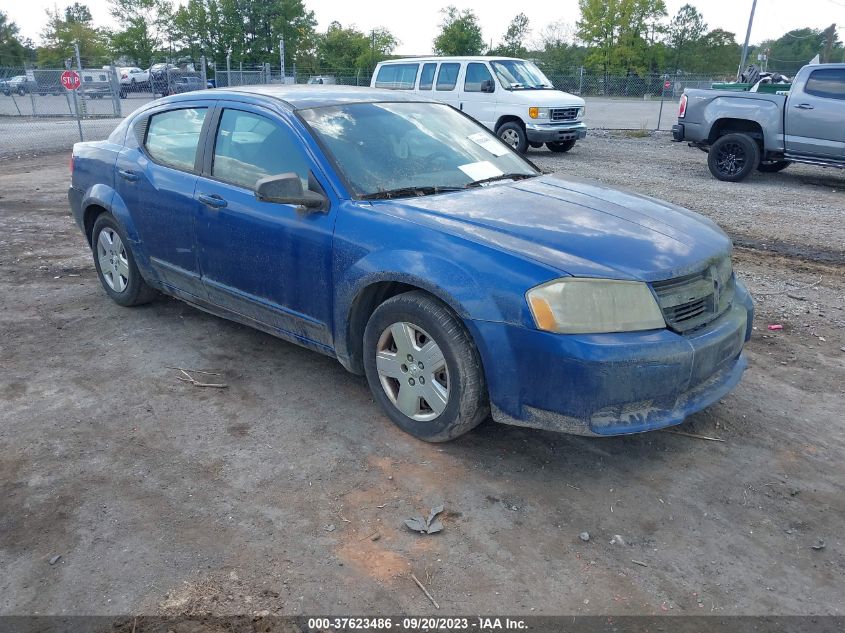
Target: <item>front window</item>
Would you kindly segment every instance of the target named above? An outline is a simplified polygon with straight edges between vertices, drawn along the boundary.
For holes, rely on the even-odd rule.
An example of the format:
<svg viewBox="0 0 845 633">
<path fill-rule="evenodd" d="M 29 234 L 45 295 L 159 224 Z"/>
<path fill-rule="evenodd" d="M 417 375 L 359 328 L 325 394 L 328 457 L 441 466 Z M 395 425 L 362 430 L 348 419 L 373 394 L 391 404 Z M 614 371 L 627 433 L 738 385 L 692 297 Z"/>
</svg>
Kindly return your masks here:
<svg viewBox="0 0 845 633">
<path fill-rule="evenodd" d="M 534 63 L 523 60 L 497 60 L 490 63 L 504 88 L 510 90 L 545 89 L 555 89 L 551 82 Z"/>
<path fill-rule="evenodd" d="M 466 74 L 464 88 L 464 92 L 481 92 L 482 88 L 482 84 L 486 81 L 492 82 L 492 77 L 486 65 L 482 63 L 473 62 L 468 64 Z"/>
<path fill-rule="evenodd" d="M 497 180 L 518 179 L 536 176 L 538 172 L 526 161 L 500 141 L 486 129 L 447 105 L 438 103 L 399 102 L 395 103 L 364 103 L 313 108 L 300 111 L 302 117 L 328 152 L 356 196 L 362 198 L 384 198 L 423 195 L 464 188 Z"/>
</svg>

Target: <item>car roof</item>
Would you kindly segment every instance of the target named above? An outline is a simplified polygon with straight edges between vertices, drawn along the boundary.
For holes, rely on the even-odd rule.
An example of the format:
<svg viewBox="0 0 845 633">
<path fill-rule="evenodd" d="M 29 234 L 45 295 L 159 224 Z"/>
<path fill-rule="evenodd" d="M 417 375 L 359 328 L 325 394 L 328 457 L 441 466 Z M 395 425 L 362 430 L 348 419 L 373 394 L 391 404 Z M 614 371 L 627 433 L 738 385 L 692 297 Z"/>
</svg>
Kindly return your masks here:
<svg viewBox="0 0 845 633">
<path fill-rule="evenodd" d="M 431 62 L 451 62 L 474 61 L 499 61 L 503 60 L 526 61 L 525 59 L 505 56 L 426 56 L 402 58 L 382 61 L 380 64 L 385 65 L 396 63 Z"/>
<path fill-rule="evenodd" d="M 366 87 L 343 86 L 324 84 L 296 84 L 292 85 L 271 84 L 231 88 L 218 88 L 203 92 L 203 97 L 239 100 L 244 100 L 244 97 L 254 97 L 258 102 L 269 100 L 284 104 L 293 110 L 357 103 L 396 102 L 400 101 L 411 102 L 435 102 L 430 99 L 408 91 L 377 89 Z M 197 92 L 190 95 L 173 96 L 167 99 L 173 102 L 197 98 Z"/>
</svg>

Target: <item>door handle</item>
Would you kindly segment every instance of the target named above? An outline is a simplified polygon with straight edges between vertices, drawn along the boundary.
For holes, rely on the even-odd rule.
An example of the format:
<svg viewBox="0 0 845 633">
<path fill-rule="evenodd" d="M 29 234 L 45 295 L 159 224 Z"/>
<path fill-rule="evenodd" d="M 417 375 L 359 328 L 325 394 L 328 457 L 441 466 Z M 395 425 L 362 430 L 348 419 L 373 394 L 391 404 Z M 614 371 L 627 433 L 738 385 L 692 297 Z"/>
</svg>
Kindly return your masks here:
<svg viewBox="0 0 845 633">
<path fill-rule="evenodd" d="M 227 201 L 217 194 L 209 194 L 201 193 L 196 197 L 200 202 L 209 207 L 215 209 L 223 208 L 227 206 Z"/>
<path fill-rule="evenodd" d="M 798 104 L 794 106 L 795 108 L 805 110 L 811 110 L 815 107 L 809 104 L 803 103 L 802 104 Z"/>
<path fill-rule="evenodd" d="M 118 174 L 124 179 L 128 181 L 133 182 L 139 180 L 139 176 L 134 172 L 130 170 L 126 170 L 120 169 L 122 170 L 118 170 Z"/>
</svg>

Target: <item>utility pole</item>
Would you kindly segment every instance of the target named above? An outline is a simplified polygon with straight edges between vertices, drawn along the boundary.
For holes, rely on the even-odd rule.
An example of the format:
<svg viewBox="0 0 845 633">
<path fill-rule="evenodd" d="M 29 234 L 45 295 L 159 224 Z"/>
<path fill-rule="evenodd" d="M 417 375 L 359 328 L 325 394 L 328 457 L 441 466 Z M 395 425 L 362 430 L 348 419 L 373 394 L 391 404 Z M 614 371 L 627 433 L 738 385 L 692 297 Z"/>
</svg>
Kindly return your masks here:
<svg viewBox="0 0 845 633">
<path fill-rule="evenodd" d="M 753 0 L 747 31 L 743 47 L 741 59 L 737 74 L 737 79 L 738 81 L 744 69 L 747 57 L 749 42 L 756 8 L 757 0 Z"/>
<path fill-rule="evenodd" d="M 284 42 L 284 38 L 280 38 L 279 43 L 279 48 L 281 71 L 281 76 L 282 84 L 286 84 L 285 67 L 285 57 Z"/>
</svg>

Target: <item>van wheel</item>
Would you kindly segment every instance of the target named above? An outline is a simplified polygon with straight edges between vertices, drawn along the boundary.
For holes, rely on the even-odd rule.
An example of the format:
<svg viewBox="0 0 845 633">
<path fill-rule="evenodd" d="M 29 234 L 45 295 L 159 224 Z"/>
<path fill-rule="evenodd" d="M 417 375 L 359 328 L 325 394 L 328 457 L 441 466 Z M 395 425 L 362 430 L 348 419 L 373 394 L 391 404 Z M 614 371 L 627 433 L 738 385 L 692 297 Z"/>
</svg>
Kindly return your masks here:
<svg viewBox="0 0 845 633">
<path fill-rule="evenodd" d="M 748 135 L 740 133 L 730 133 L 719 138 L 711 145 L 708 155 L 708 166 L 713 176 L 722 181 L 739 182 L 748 176 L 752 171 L 758 167 L 760 160 L 760 148 L 756 141 Z"/>
<path fill-rule="evenodd" d="M 523 154 L 527 151 L 528 145 L 527 135 L 523 127 L 519 123 L 513 122 L 506 122 L 499 127 L 496 131 L 496 135 L 506 144 L 519 153 Z"/>
<path fill-rule="evenodd" d="M 571 138 L 570 140 L 558 142 L 552 142 L 546 143 L 547 148 L 552 152 L 561 153 L 567 152 L 575 146 L 576 140 Z"/>
<path fill-rule="evenodd" d="M 366 326 L 363 343 L 365 373 L 374 398 L 394 423 L 409 434 L 429 442 L 445 442 L 466 433 L 483 421 L 490 412 L 484 373 L 479 353 L 465 327 L 448 307 L 425 292 L 414 291 L 394 296 L 376 308 Z"/>
</svg>

